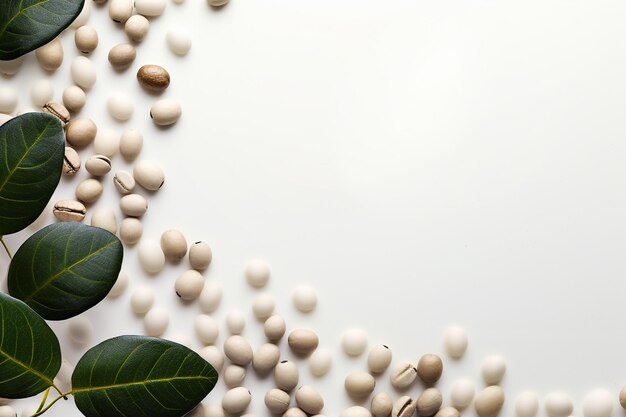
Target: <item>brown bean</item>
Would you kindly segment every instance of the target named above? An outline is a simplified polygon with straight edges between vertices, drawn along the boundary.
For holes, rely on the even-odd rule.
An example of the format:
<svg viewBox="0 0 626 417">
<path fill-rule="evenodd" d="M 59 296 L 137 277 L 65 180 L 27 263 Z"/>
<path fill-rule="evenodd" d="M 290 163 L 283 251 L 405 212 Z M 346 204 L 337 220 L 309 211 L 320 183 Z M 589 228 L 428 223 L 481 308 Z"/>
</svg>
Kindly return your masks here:
<svg viewBox="0 0 626 417">
<path fill-rule="evenodd" d="M 163 67 L 156 65 L 144 65 L 137 71 L 137 79 L 140 85 L 144 88 L 151 91 L 160 92 L 166 89 L 170 83 L 170 75 Z"/>
</svg>

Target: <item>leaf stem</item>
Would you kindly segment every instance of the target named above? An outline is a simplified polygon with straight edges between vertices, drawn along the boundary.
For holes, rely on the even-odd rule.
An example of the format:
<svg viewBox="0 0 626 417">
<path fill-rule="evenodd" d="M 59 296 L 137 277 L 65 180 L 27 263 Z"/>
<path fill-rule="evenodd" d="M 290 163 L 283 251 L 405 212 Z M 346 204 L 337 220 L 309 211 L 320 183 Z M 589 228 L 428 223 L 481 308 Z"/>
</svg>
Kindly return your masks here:
<svg viewBox="0 0 626 417">
<path fill-rule="evenodd" d="M 12 255 L 8 247 L 5 242 L 3 237 L 0 237 L 0 241 L 6 252 L 10 259 L 12 259 Z"/>
<path fill-rule="evenodd" d="M 45 404 L 49 394 L 52 387 L 50 387 L 52 386 L 48 387 L 44 393 L 44 395 L 38 408 L 36 411 L 37 412 L 41 411 Z"/>
<path fill-rule="evenodd" d="M 60 395 L 66 399 L 67 399 L 67 395 L 71 393 L 72 392 L 66 393 L 64 393 L 53 383 L 51 387 L 53 387 L 59 394 Z"/>
<path fill-rule="evenodd" d="M 35 417 L 39 416 L 43 414 L 48 410 L 58 401 L 63 398 L 66 398 L 62 395 L 61 395 L 56 398 L 49 404 L 44 408 L 38 411 L 30 417 Z"/>
</svg>

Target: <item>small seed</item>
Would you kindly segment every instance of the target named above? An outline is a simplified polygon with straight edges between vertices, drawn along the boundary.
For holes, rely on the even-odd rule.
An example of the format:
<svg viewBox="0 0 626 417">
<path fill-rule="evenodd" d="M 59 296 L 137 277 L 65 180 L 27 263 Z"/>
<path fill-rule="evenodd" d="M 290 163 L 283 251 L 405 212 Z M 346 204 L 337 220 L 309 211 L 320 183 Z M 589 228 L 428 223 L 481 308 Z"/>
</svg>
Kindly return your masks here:
<svg viewBox="0 0 626 417">
<path fill-rule="evenodd" d="M 92 322 L 87 318 L 83 316 L 79 316 L 73 318 L 69 321 L 68 328 L 69 337 L 73 343 L 77 346 L 83 346 L 89 343 L 93 337 L 94 329 Z"/>
<path fill-rule="evenodd" d="M 136 163 L 133 171 L 133 175 L 137 183 L 144 188 L 151 191 L 156 191 L 163 186 L 165 179 L 165 175 L 161 167 L 153 161 L 142 160 Z"/>
<path fill-rule="evenodd" d="M 167 5 L 166 0 L 135 0 L 135 9 L 138 14 L 149 17 L 156 17 L 161 15 L 164 11 Z"/>
<path fill-rule="evenodd" d="M 362 399 L 369 396 L 375 388 L 376 384 L 375 380 L 368 372 L 351 372 L 345 379 L 344 384 L 346 391 L 352 398 Z"/>
<path fill-rule="evenodd" d="M 213 317 L 205 314 L 201 314 L 196 317 L 194 324 L 195 331 L 198 338 L 203 344 L 208 345 L 215 343 L 219 335 L 219 327 L 217 323 Z"/>
<path fill-rule="evenodd" d="M 319 342 L 319 338 L 312 330 L 304 329 L 296 329 L 291 332 L 288 337 L 288 343 L 293 352 L 300 355 L 304 355 L 312 353 L 318 346 Z"/>
<path fill-rule="evenodd" d="M 566 417 L 571 415 L 573 411 L 573 402 L 571 398 L 566 394 L 561 392 L 551 392 L 546 396 L 545 401 L 545 406 L 546 412 L 549 417 Z"/>
<path fill-rule="evenodd" d="M 454 381 L 450 389 L 450 395 L 451 405 L 457 409 L 462 410 L 469 406 L 473 400 L 475 395 L 475 386 L 473 381 L 469 379 L 459 379 Z"/>
<path fill-rule="evenodd" d="M 412 385 L 417 378 L 417 371 L 413 365 L 409 362 L 401 362 L 394 370 L 390 376 L 390 381 L 393 387 L 397 389 L 402 390 L 407 388 Z"/>
<path fill-rule="evenodd" d="M 279 389 L 272 389 L 266 393 L 264 400 L 265 404 L 269 411 L 273 414 L 281 414 L 285 412 L 289 409 L 290 401 L 290 395 L 286 392 Z"/>
<path fill-rule="evenodd" d="M 224 363 L 224 356 L 216 346 L 206 346 L 199 351 L 199 355 L 214 367 L 215 370 L 219 373 L 221 373 Z"/>
<path fill-rule="evenodd" d="M 203 270 L 207 268 L 210 264 L 212 260 L 212 251 L 209 245 L 205 242 L 197 241 L 190 246 L 189 251 L 189 261 L 192 268 L 198 270 Z"/>
<path fill-rule="evenodd" d="M 53 97 L 54 93 L 54 89 L 51 81 L 47 79 L 40 79 L 33 84 L 31 88 L 30 94 L 33 105 L 37 107 L 43 107 L 47 103 L 51 101 Z"/>
<path fill-rule="evenodd" d="M 90 178 L 82 181 L 77 187 L 75 193 L 77 199 L 82 202 L 87 204 L 91 204 L 95 202 L 99 199 L 103 192 L 103 188 L 102 184 L 98 180 Z"/>
<path fill-rule="evenodd" d="M 284 335 L 286 330 L 286 326 L 285 321 L 282 317 L 277 315 L 273 315 L 266 320 L 264 324 L 264 331 L 265 335 L 269 341 L 274 342 L 278 342 Z"/>
<path fill-rule="evenodd" d="M 119 148 L 120 152 L 124 158 L 128 161 L 132 161 L 138 156 L 141 151 L 143 144 L 143 135 L 136 129 L 131 128 L 124 131 L 121 136 L 119 144 Z"/>
<path fill-rule="evenodd" d="M 117 222 L 116 218 L 115 213 L 111 208 L 105 207 L 100 207 L 95 210 L 92 214 L 91 221 L 91 226 L 98 227 L 108 231 L 113 234 L 116 234 L 117 230 Z"/>
<path fill-rule="evenodd" d="M 416 404 L 411 397 L 407 396 L 402 396 L 395 402 L 392 410 L 391 417 L 412 417 L 416 410 Z"/>
<path fill-rule="evenodd" d="M 80 158 L 77 152 L 73 148 L 69 147 L 65 147 L 65 151 L 63 165 L 63 174 L 67 176 L 72 176 L 76 174 L 81 167 L 81 163 Z"/>
<path fill-rule="evenodd" d="M 159 244 L 156 241 L 143 239 L 140 243 L 138 249 L 138 255 L 140 263 L 145 272 L 152 275 L 159 273 L 163 268 L 165 264 L 165 258 Z"/>
<path fill-rule="evenodd" d="M 283 417 L 307 417 L 307 414 L 299 408 L 295 407 L 292 407 L 287 410 L 282 416 Z"/>
<path fill-rule="evenodd" d="M 192 43 L 189 34 L 183 29 L 177 28 L 171 30 L 167 32 L 166 37 L 166 42 L 169 48 L 173 53 L 177 55 L 182 56 L 186 55 L 189 51 Z"/>
<path fill-rule="evenodd" d="M 130 194 L 123 196 L 120 200 L 120 206 L 122 213 L 127 216 L 134 217 L 139 217 L 143 216 L 146 212 L 148 208 L 147 202 L 144 197 L 138 194 Z"/>
<path fill-rule="evenodd" d="M 182 110 L 180 103 L 172 99 L 161 99 L 154 103 L 150 111 L 150 116 L 156 125 L 165 126 L 171 125 L 177 122 L 181 116 Z"/>
<path fill-rule="evenodd" d="M 70 120 L 70 114 L 68 110 L 61 104 L 53 102 L 47 102 L 43 107 L 43 111 L 52 114 L 60 120 L 62 127 L 66 127 Z"/>
<path fill-rule="evenodd" d="M 416 403 L 416 408 L 418 415 L 425 417 L 432 417 L 438 412 L 442 405 L 443 399 L 441 392 L 436 388 L 429 388 L 424 390 L 417 400 Z"/>
<path fill-rule="evenodd" d="M 478 417 L 494 417 L 498 416 L 504 404 L 505 399 L 504 394 L 501 388 L 497 386 L 489 386 L 482 390 L 476 397 L 474 405 Z"/>
<path fill-rule="evenodd" d="M 213 313 L 220 305 L 223 294 L 223 288 L 221 283 L 214 281 L 208 281 L 205 285 L 199 297 L 198 301 L 201 311 L 207 314 Z"/>
<path fill-rule="evenodd" d="M 131 295 L 130 302 L 132 311 L 137 315 L 142 316 L 146 314 L 152 307 L 154 303 L 155 297 L 154 291 L 151 287 L 145 286 L 140 286 L 135 289 Z"/>
<path fill-rule="evenodd" d="M 128 43 L 122 43 L 124 44 L 119 44 L 110 49 L 108 55 L 108 59 L 112 67 L 118 70 L 122 70 L 128 68 L 134 61 L 136 57 L 136 51 L 134 46 Z"/>
<path fill-rule="evenodd" d="M 86 170 L 92 175 L 98 177 L 103 176 L 110 172 L 111 168 L 111 160 L 107 157 L 103 155 L 93 155 L 86 161 L 85 166 Z"/>
<path fill-rule="evenodd" d="M 63 47 L 59 39 L 55 39 L 47 44 L 37 49 L 35 53 L 37 59 L 40 65 L 44 70 L 49 71 L 56 71 L 61 65 L 63 61 L 64 55 Z"/>
<path fill-rule="evenodd" d="M 269 343 L 264 343 L 254 352 L 253 356 L 252 365 L 254 369 L 258 374 L 263 376 L 269 374 L 274 368 L 277 364 L 280 357 L 280 353 L 279 349 L 276 345 Z"/>
<path fill-rule="evenodd" d="M 235 365 L 247 366 L 252 361 L 253 355 L 252 349 L 248 341 L 240 335 L 231 335 L 224 343 L 224 353 Z"/>
<path fill-rule="evenodd" d="M 597 388 L 590 391 L 583 399 L 582 405 L 583 415 L 586 417 L 613 417 L 613 394 L 605 389 Z"/>
<path fill-rule="evenodd" d="M 5 61 L 0 60 L 0 73 L 9 76 L 13 76 L 18 72 L 22 65 L 24 60 L 24 56 L 11 60 Z"/>
<path fill-rule="evenodd" d="M 127 20 L 125 24 L 124 29 L 127 35 L 130 40 L 136 42 L 140 42 L 144 39 L 147 34 L 149 30 L 150 24 L 147 18 L 141 15 L 133 15 Z"/>
<path fill-rule="evenodd" d="M 294 305 L 300 312 L 304 313 L 308 313 L 312 312 L 315 308 L 317 304 L 318 299 L 316 290 L 312 287 L 308 285 L 298 285 L 294 290 L 292 294 L 292 301 Z"/>
<path fill-rule="evenodd" d="M 251 401 L 251 394 L 246 388 L 242 387 L 237 387 L 230 390 L 225 393 L 222 399 L 222 406 L 225 412 L 233 415 L 240 414 L 247 409 Z"/>
<path fill-rule="evenodd" d="M 97 134 L 98 130 L 96 125 L 91 119 L 85 118 L 81 118 L 70 121 L 66 130 L 66 140 L 71 146 L 79 149 L 87 146 L 93 142 Z"/>
<path fill-rule="evenodd" d="M 140 220 L 136 218 L 130 217 L 124 219 L 121 224 L 119 232 L 120 238 L 125 244 L 129 245 L 133 245 L 137 243 L 141 239 L 143 232 L 143 226 Z"/>
<path fill-rule="evenodd" d="M 265 293 L 257 296 L 253 302 L 252 309 L 254 315 L 259 321 L 263 322 L 269 318 L 273 314 L 275 307 L 275 303 L 274 298 L 269 294 Z"/>
<path fill-rule="evenodd" d="M 367 348 L 368 340 L 367 334 L 362 330 L 353 328 L 354 329 L 349 329 L 344 332 L 341 337 L 341 343 L 343 351 L 349 356 L 355 357 L 361 355 L 365 350 Z"/>
<path fill-rule="evenodd" d="M 460 412 L 456 409 L 452 407 L 444 407 L 439 410 L 435 416 L 436 417 L 460 417 Z"/>
<path fill-rule="evenodd" d="M 284 360 L 277 364 L 274 370 L 274 381 L 277 387 L 284 391 L 289 392 L 295 388 L 298 384 L 299 380 L 299 371 L 297 366 L 291 361 Z"/>
<path fill-rule="evenodd" d="M 204 286 L 205 281 L 203 276 L 198 272 L 194 270 L 189 270 L 184 272 L 176 279 L 175 286 L 176 294 L 182 299 L 187 301 L 194 300 L 198 298 Z"/>
<path fill-rule="evenodd" d="M 418 375 L 426 385 L 433 385 L 438 381 L 442 374 L 443 369 L 443 365 L 442 361 L 440 357 L 434 354 L 427 354 L 422 356 L 419 360 L 416 368 Z"/>
<path fill-rule="evenodd" d="M 164 232 L 161 236 L 160 241 L 161 247 L 167 259 L 177 261 L 183 258 L 187 253 L 187 242 L 185 236 L 179 230 L 171 229 Z"/>
<path fill-rule="evenodd" d="M 17 92 L 14 88 L 6 86 L 2 86 L 0 89 L 0 113 L 10 114 L 14 112 L 17 107 L 18 101 L 18 96 Z"/>
<path fill-rule="evenodd" d="M 332 366 L 332 355 L 331 351 L 325 348 L 320 348 L 318 347 L 312 354 L 309 358 L 309 369 L 312 375 L 316 377 L 321 377 L 327 374 L 330 370 Z"/>
<path fill-rule="evenodd" d="M 95 85 L 97 78 L 96 68 L 90 59 L 84 56 L 76 56 L 73 61 L 70 70 L 72 79 L 76 85 L 84 89 L 90 89 Z"/>
<path fill-rule="evenodd" d="M 380 393 L 375 395 L 372 399 L 370 409 L 373 417 L 389 417 L 392 411 L 393 407 L 393 402 L 391 398 L 388 394 L 384 393 Z"/>
<path fill-rule="evenodd" d="M 270 278 L 270 267 L 268 263 L 264 260 L 260 259 L 251 259 L 246 265 L 245 270 L 245 274 L 248 284 L 255 288 L 261 288 L 265 286 L 268 282 Z"/>
<path fill-rule="evenodd" d="M 124 23 L 131 17 L 133 10 L 133 0 L 109 0 L 109 15 L 112 20 L 117 23 Z"/>
<path fill-rule="evenodd" d="M 238 310 L 231 310 L 227 315 L 225 320 L 226 322 L 226 326 L 228 330 L 231 335 L 239 335 L 243 332 L 246 323 L 245 318 L 242 312 Z"/>
<path fill-rule="evenodd" d="M 86 210 L 85 206 L 81 203 L 77 201 L 69 200 L 61 200 L 54 204 L 53 213 L 56 218 L 61 221 L 77 221 L 79 222 L 83 220 L 86 214 Z"/>
<path fill-rule="evenodd" d="M 392 360 L 392 353 L 388 346 L 384 345 L 377 345 L 372 347 L 368 355 L 368 367 L 369 371 L 375 374 L 381 374 L 386 371 L 390 364 Z"/>
<path fill-rule="evenodd" d="M 102 129 L 98 131 L 98 132 L 94 140 L 93 146 L 95 153 L 109 157 L 113 157 L 119 150 L 120 135 L 116 131 L 108 129 Z"/>
<path fill-rule="evenodd" d="M 369 410 L 363 407 L 359 406 L 352 406 L 342 411 L 339 417 L 371 417 L 372 415 Z"/>
<path fill-rule="evenodd" d="M 134 106 L 132 101 L 127 95 L 120 93 L 115 93 L 108 97 L 107 102 L 107 111 L 111 117 L 118 121 L 126 121 L 130 119 L 134 111 Z"/>
<path fill-rule="evenodd" d="M 134 190 L 135 186 L 135 181 L 132 175 L 125 171 L 118 171 L 115 175 L 113 179 L 114 184 L 116 188 L 120 193 L 124 195 L 129 194 Z"/>
<path fill-rule="evenodd" d="M 163 335 L 167 329 L 169 325 L 170 320 L 169 313 L 166 309 L 158 307 L 152 307 L 146 314 L 144 318 L 144 331 L 146 336 L 159 337 Z"/>
<path fill-rule="evenodd" d="M 502 380 L 506 371 L 506 363 L 503 358 L 497 355 L 491 355 L 484 359 L 481 365 L 481 371 L 483 379 L 487 385 L 495 385 L 499 384 Z"/>
<path fill-rule="evenodd" d="M 308 414 L 312 415 L 319 414 L 324 407 L 324 401 L 322 397 L 318 391 L 314 388 L 308 385 L 304 385 L 296 391 L 295 397 L 298 407 Z"/>
<path fill-rule="evenodd" d="M 223 376 L 224 382 L 227 388 L 231 389 L 237 387 L 243 386 L 243 383 L 245 379 L 246 374 L 246 370 L 242 367 L 237 365 L 229 365 L 225 370 Z"/>
<path fill-rule="evenodd" d="M 119 274 L 117 279 L 115 283 L 109 292 L 107 296 L 108 298 L 113 299 L 117 298 L 123 294 L 128 286 L 129 281 L 129 277 L 127 273 L 122 270 Z"/>
<path fill-rule="evenodd" d="M 159 92 L 164 90 L 170 85 L 170 75 L 165 69 L 157 65 L 144 65 L 137 71 L 137 80 L 141 86 L 148 90 Z"/>
<path fill-rule="evenodd" d="M 468 338 L 467 334 L 464 329 L 458 326 L 452 326 L 447 329 L 444 335 L 444 344 L 446 351 L 451 358 L 456 359 L 460 359 L 464 354 L 467 348 L 468 344 Z"/>
<path fill-rule="evenodd" d="M 86 25 L 78 28 L 75 33 L 75 43 L 78 50 L 84 54 L 88 54 L 92 52 L 97 48 L 99 41 L 98 34 L 96 30 L 91 26 Z"/>
<path fill-rule="evenodd" d="M 80 87 L 76 86 L 68 86 L 64 91 L 62 96 L 62 100 L 65 107 L 71 112 L 79 112 L 83 108 L 86 103 L 86 96 L 84 92 Z"/>
<path fill-rule="evenodd" d="M 515 401 L 515 413 L 516 417 L 536 417 L 539 409 L 539 400 L 537 394 L 531 391 L 524 391 L 519 394 Z"/>
</svg>

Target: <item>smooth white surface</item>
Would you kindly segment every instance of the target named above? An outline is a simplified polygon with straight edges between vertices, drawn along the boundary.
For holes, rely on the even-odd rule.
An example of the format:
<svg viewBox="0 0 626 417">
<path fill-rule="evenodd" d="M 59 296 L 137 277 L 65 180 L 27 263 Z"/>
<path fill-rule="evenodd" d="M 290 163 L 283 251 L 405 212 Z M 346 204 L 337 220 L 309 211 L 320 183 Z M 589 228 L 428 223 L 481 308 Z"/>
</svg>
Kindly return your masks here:
<svg viewBox="0 0 626 417">
<path fill-rule="evenodd" d="M 92 55 L 99 77 L 81 114 L 93 117 L 102 129 L 140 128 L 146 138 L 142 157 L 161 161 L 167 182 L 156 194 L 148 193 L 150 208 L 144 217 L 145 239 L 157 239 L 167 228 L 178 227 L 191 240 L 206 240 L 215 255 L 205 277 L 224 283 L 224 301 L 213 316 L 221 322 L 228 311 L 239 307 L 249 320 L 244 333 L 256 348 L 264 338 L 250 307 L 257 292 L 246 284 L 242 273 L 249 258 L 262 257 L 273 265 L 269 287 L 290 330 L 297 326 L 316 328 L 323 346 L 334 351 L 333 369 L 322 381 L 315 380 L 301 360 L 301 383 L 311 383 L 324 393 L 329 417 L 350 404 L 341 387 L 346 373 L 366 369 L 366 355 L 350 360 L 341 353 L 338 336 L 348 327 L 368 329 L 370 344 L 387 343 L 394 352 L 394 363 L 431 351 L 443 352 L 442 331 L 451 324 L 462 324 L 469 332 L 469 351 L 459 363 L 446 360 L 441 385 L 446 397 L 452 380 L 467 375 L 481 387 L 479 365 L 487 354 L 501 354 L 507 361 L 505 417 L 512 415 L 515 396 L 523 390 L 568 392 L 575 400 L 575 415 L 580 416 L 582 396 L 597 385 L 616 393 L 626 380 L 623 363 L 626 230 L 626 124 L 624 118 L 626 107 L 626 3 L 617 0 L 427 1 L 320 0 L 315 2 L 235 0 L 218 12 L 201 0 L 169 5 L 164 15 L 154 20 L 131 68 L 118 74 L 106 60 L 109 47 L 126 40 L 124 32 L 109 20 L 106 8 L 94 7 L 89 23 L 97 28 L 102 42 Z M 166 336 L 185 333 L 200 347 L 192 330 L 198 303 L 181 304 L 172 289 L 176 276 L 187 267 L 186 261 L 150 278 L 140 270 L 135 249 L 126 250 L 125 268 L 132 278 L 125 294 L 86 313 L 98 330 L 94 342 L 123 333 L 141 333 L 142 321 L 130 312 L 129 296 L 140 284 L 157 287 L 156 306 L 169 308 L 173 317 Z M 135 80 L 135 71 L 143 64 L 162 64 L 172 75 L 172 86 L 161 96 L 181 100 L 184 115 L 172 129 L 155 128 L 147 114 L 157 97 L 144 92 Z M 0 82 L 20 89 L 20 107 L 27 105 L 31 83 L 45 75 L 29 55 L 20 74 Z M 121 125 L 106 114 L 106 97 L 119 91 L 137 98 L 131 120 Z M 289 299 L 297 284 L 315 285 L 320 303 L 312 315 L 298 314 Z M 183 24 L 195 43 L 187 57 L 177 57 L 166 48 L 165 32 Z M 70 83 L 70 63 L 76 54 L 72 30 L 62 36 L 66 62 L 54 76 L 56 100 Z M 254 395 L 252 410 L 264 416 L 263 395 L 272 385 L 271 378 L 256 382 L 251 371 L 246 380 Z M 70 180 L 64 179 L 55 199 L 73 196 L 73 187 L 87 175 L 84 171 Z M 96 204 L 117 207 L 118 195 L 108 175 L 104 197 Z M 66 402 L 45 415 L 71 417 L 80 415 Z M 83 351 L 63 342 L 64 354 L 74 364 Z M 114 170 L 132 168 L 119 155 L 113 158 Z M 219 401 L 224 390 L 222 382 L 206 402 Z M 7 240 L 14 250 L 26 236 L 24 232 Z M 67 322 L 53 324 L 59 335 L 66 335 Z M 386 374 L 376 390 L 388 387 Z"/>
</svg>

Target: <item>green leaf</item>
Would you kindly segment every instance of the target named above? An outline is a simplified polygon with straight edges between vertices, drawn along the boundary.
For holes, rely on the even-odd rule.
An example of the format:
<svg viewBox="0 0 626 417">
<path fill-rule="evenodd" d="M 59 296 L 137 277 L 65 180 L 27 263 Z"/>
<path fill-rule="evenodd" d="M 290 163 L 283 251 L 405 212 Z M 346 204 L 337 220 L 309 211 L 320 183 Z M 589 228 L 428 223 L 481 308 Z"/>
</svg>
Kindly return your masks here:
<svg viewBox="0 0 626 417">
<path fill-rule="evenodd" d="M 44 320 L 24 303 L 0 292 L 0 397 L 9 398 L 24 398 L 34 396 L 53 384 L 53 380 L 61 367 L 61 353 L 58 339 Z"/>
<path fill-rule="evenodd" d="M 0 7 L 0 60 L 10 60 L 15 59 L 50 42 L 72 23 L 82 10 L 85 0 L 2 0 L 2 7 Z"/>
<path fill-rule="evenodd" d="M 217 382 L 217 373 L 213 367 L 196 353 L 182 345 L 162 339 L 140 336 L 123 336 L 105 341 L 88 351 L 79 361 L 72 376 L 72 391 L 77 407 L 86 417 L 181 417 L 192 409 L 210 392 Z"/>
<path fill-rule="evenodd" d="M 50 114 L 44 113 L 27 113 L 10 120 L 0 127 L 0 236 L 20 231 L 37 219 L 48 203 L 60 180 L 64 154 L 64 134 L 59 120 Z"/>
<path fill-rule="evenodd" d="M 116 236 L 102 229 L 74 222 L 63 222 L 49 225 L 33 235 L 18 249 L 11 262 L 8 274 L 8 288 L 11 295 L 22 300 L 44 318 L 50 320 L 63 320 L 84 312 L 98 303 L 107 295 L 117 279 L 122 265 L 123 253 L 122 244 Z"/>
</svg>

